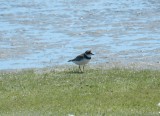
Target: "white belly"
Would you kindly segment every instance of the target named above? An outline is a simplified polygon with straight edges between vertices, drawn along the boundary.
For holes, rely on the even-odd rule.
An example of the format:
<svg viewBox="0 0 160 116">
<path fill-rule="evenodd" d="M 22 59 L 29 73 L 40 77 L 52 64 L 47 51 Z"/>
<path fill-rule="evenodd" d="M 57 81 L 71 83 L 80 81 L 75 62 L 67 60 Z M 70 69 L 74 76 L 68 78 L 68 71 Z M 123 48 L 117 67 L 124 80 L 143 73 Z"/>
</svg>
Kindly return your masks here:
<svg viewBox="0 0 160 116">
<path fill-rule="evenodd" d="M 86 64 L 91 60 L 87 59 L 83 59 L 85 60 L 77 61 L 73 61 L 75 64 L 80 65 L 85 65 Z"/>
</svg>

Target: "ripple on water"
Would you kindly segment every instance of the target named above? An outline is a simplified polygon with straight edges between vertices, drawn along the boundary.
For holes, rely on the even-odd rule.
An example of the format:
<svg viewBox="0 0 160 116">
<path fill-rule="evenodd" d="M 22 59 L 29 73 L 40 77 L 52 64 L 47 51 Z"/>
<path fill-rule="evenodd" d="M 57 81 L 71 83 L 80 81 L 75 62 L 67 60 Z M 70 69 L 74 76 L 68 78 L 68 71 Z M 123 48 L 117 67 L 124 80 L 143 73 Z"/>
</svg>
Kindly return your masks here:
<svg viewBox="0 0 160 116">
<path fill-rule="evenodd" d="M 0 6 L 0 26 L 4 28 L 0 28 L 0 70 L 5 69 L 30 68 L 67 64 L 67 60 L 79 54 L 87 49 L 92 49 L 95 54 L 92 64 L 96 63 L 115 62 L 148 62 L 152 63 L 159 62 L 160 56 L 160 40 L 160 22 L 159 7 L 160 1 L 152 0 L 153 1 L 140 0 L 125 0 L 117 2 L 117 0 L 108 1 L 104 0 L 79 0 L 81 1 L 69 0 L 52 1 L 50 0 L 36 0 L 32 1 L 26 0 L 25 1 L 19 0 L 1 0 Z"/>
</svg>

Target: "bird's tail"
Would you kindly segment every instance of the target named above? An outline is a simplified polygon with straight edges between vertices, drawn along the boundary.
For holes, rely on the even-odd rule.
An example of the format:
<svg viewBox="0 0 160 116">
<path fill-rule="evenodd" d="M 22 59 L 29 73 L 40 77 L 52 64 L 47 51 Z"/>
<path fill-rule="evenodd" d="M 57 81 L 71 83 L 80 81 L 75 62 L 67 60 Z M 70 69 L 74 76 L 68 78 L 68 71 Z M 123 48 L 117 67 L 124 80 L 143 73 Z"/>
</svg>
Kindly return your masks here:
<svg viewBox="0 0 160 116">
<path fill-rule="evenodd" d="M 67 61 L 69 62 L 73 61 L 71 60 Z"/>
</svg>

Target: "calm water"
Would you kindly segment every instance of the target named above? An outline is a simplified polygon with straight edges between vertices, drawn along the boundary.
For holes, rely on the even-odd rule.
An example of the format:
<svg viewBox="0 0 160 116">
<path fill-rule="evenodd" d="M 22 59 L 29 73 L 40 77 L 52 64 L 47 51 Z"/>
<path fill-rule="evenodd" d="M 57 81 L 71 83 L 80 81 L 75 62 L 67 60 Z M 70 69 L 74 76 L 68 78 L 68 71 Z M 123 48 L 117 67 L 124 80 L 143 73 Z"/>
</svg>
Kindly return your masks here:
<svg viewBox="0 0 160 116">
<path fill-rule="evenodd" d="M 30 68 L 51 66 L 58 65 L 65 65 L 69 64 L 67 61 L 75 56 L 88 49 L 91 49 L 96 54 L 92 60 L 91 64 L 111 62 L 160 62 L 160 0 L 89 0 L 26 0 L 1 0 L 0 5 L 0 70 L 5 69 L 11 69 Z"/>
</svg>

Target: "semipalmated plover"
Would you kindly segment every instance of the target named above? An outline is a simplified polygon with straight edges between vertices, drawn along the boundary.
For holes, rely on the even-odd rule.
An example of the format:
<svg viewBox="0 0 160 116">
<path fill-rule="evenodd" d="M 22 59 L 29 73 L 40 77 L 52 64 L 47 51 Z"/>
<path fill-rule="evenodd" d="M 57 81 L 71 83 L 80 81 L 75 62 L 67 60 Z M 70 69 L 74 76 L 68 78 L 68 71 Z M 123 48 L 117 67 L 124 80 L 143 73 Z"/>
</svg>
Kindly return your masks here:
<svg viewBox="0 0 160 116">
<path fill-rule="evenodd" d="M 80 67 L 82 64 L 83 68 L 83 72 L 84 70 L 84 66 L 91 60 L 91 56 L 94 55 L 91 51 L 92 50 L 87 50 L 86 52 L 77 56 L 77 57 L 73 59 L 68 61 L 68 62 L 72 62 L 78 65 L 79 65 L 79 68 L 82 73 L 81 67 Z"/>
</svg>

